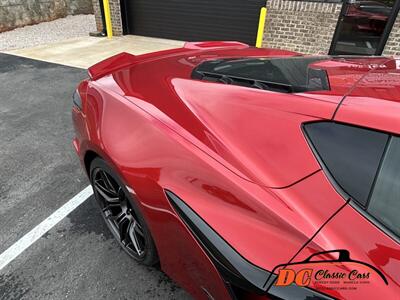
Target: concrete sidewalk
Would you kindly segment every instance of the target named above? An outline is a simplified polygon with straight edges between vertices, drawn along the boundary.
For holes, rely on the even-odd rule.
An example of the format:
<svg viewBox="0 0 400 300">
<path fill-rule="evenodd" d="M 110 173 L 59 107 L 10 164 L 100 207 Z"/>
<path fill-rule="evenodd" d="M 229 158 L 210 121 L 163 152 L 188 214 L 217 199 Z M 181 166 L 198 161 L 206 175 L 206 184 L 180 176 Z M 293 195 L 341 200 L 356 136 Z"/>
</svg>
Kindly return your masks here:
<svg viewBox="0 0 400 300">
<path fill-rule="evenodd" d="M 164 39 L 138 36 L 127 35 L 120 37 L 113 37 L 113 39 L 93 37 L 83 37 L 71 39 L 60 42 L 29 48 L 6 51 L 4 53 L 50 62 L 81 68 L 87 68 L 96 63 L 106 58 L 121 52 L 127 52 L 136 55 L 157 51 L 181 47 L 184 42 Z"/>
</svg>

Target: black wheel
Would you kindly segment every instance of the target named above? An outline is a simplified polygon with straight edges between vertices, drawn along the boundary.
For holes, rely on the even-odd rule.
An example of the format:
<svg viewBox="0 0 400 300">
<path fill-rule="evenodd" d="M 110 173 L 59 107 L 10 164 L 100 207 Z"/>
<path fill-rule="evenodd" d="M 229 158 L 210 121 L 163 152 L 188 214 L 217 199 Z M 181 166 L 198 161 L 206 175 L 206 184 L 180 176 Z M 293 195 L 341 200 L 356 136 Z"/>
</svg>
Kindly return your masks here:
<svg viewBox="0 0 400 300">
<path fill-rule="evenodd" d="M 134 259 L 146 265 L 153 265 L 158 262 L 158 255 L 151 234 L 139 209 L 135 198 L 130 194 L 125 186 L 112 169 L 101 158 L 95 158 L 92 162 L 90 168 L 90 180 L 94 191 L 94 195 L 100 207 L 102 215 L 108 227 L 123 249 Z"/>
</svg>

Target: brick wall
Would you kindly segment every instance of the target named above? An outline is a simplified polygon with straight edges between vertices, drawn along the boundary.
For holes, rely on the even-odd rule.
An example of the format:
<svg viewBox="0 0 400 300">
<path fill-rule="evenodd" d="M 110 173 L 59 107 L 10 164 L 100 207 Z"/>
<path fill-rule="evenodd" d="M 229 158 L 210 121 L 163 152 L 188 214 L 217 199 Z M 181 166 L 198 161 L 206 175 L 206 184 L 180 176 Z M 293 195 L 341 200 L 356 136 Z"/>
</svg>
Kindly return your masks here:
<svg viewBox="0 0 400 300">
<path fill-rule="evenodd" d="M 102 17 L 100 7 L 100 1 L 98 0 L 92 0 L 93 11 L 94 11 L 96 25 L 97 31 L 101 32 L 103 29 Z"/>
<path fill-rule="evenodd" d="M 110 5 L 110 9 L 112 24 L 113 34 L 117 36 L 122 35 L 123 32 L 122 27 L 121 9 L 120 6 L 120 0 L 109 0 Z"/>
<path fill-rule="evenodd" d="M 281 0 L 267 0 L 267 7 L 268 11 L 267 13 L 266 28 L 264 36 L 264 46 L 268 47 L 279 48 L 310 54 L 314 54 L 319 53 L 324 54 L 328 53 L 331 43 L 342 6 L 340 2 L 333 3 Z"/>
<path fill-rule="evenodd" d="M 93 13 L 91 2 L 91 0 L 0 0 L 0 32 L 1 32 L 24 26 L 52 20 L 72 14 L 88 14 Z"/>
<path fill-rule="evenodd" d="M 385 55 L 400 55 L 400 12 L 396 20 L 394 25 L 390 34 L 383 53 Z"/>
<path fill-rule="evenodd" d="M 113 35 L 118 36 L 122 35 L 123 34 L 122 23 L 121 14 L 120 1 L 118 0 L 109 0 L 110 7 L 111 21 L 112 25 Z M 95 17 L 96 22 L 97 30 L 100 31 L 104 28 L 103 27 L 100 8 L 100 1 L 102 4 L 102 1 L 96 0 L 92 0 Z"/>
</svg>

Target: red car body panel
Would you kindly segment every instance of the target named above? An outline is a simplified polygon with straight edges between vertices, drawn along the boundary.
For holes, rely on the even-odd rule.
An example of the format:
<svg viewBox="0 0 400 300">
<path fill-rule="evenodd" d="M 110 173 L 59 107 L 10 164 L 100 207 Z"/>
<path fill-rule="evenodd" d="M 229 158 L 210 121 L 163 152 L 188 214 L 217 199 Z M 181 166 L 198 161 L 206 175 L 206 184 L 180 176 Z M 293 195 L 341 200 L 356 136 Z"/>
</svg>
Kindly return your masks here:
<svg viewBox="0 0 400 300">
<path fill-rule="evenodd" d="M 399 244 L 384 234 L 377 234 L 375 225 L 369 222 L 365 217 L 355 210 L 352 206 L 348 205 L 341 210 L 317 235 L 294 259 L 294 261 L 301 261 L 314 253 L 319 252 L 323 249 L 347 249 L 351 244 L 351 256 L 376 267 L 381 271 L 389 282 L 389 288 L 387 288 L 381 280 L 371 280 L 366 288 L 360 288 L 356 294 L 351 290 L 346 289 L 333 291 L 332 295 L 339 299 L 373 299 L 377 298 L 388 299 L 398 299 L 400 294 L 400 251 Z"/>
<path fill-rule="evenodd" d="M 400 115 L 400 67 L 400 59 L 391 59 L 376 69 L 364 76 L 357 85 L 343 102 L 335 118 L 338 121 L 342 121 L 393 133 L 400 134 L 400 120 L 398 116 Z"/>
<path fill-rule="evenodd" d="M 324 228 L 333 238 L 327 238 L 320 230 L 328 220 L 344 206 L 337 218 L 346 218 L 352 209 L 330 183 L 305 139 L 301 126 L 304 122 L 335 119 L 345 122 L 397 131 L 387 118 L 396 119 L 390 104 L 383 109 L 381 121 L 373 120 L 358 102 L 367 96 L 362 86 L 354 88 L 359 81 L 369 80 L 368 74 L 378 66 L 393 60 L 386 58 L 327 60 L 316 63 L 328 72 L 331 90 L 327 91 L 287 94 L 200 81 L 189 79 L 193 68 L 202 61 L 226 57 L 277 57 L 299 55 L 288 51 L 250 48 L 240 43 L 211 42 L 207 43 L 189 43 L 184 48 L 137 56 L 122 54 L 89 68 L 91 80 L 83 81 L 78 88 L 82 101 L 82 109 L 73 108 L 73 122 L 77 133 L 73 143 L 84 167 L 88 153 L 95 153 L 107 161 L 120 176 L 126 185 L 134 190 L 153 236 L 159 254 L 162 269 L 196 298 L 207 299 L 204 289 L 216 299 L 228 299 L 230 295 L 222 278 L 208 255 L 175 212 L 165 195 L 165 190 L 171 190 L 182 199 L 246 260 L 263 269 L 271 271 L 276 265 L 289 262 L 320 249 L 330 249 L 332 244 L 349 248 L 354 256 L 365 259 L 365 253 L 373 249 L 371 242 L 357 243 L 335 233 L 345 229 L 337 221 L 328 223 Z M 382 245 L 393 248 L 387 236 L 361 220 L 354 229 L 361 235 L 368 234 L 371 241 L 381 241 Z M 376 100 L 376 107 L 382 108 L 382 101 Z M 309 244 L 306 248 L 296 256 L 303 246 Z M 399 86 L 399 79 L 393 85 Z M 317 237 L 309 242 L 317 232 Z"/>
</svg>

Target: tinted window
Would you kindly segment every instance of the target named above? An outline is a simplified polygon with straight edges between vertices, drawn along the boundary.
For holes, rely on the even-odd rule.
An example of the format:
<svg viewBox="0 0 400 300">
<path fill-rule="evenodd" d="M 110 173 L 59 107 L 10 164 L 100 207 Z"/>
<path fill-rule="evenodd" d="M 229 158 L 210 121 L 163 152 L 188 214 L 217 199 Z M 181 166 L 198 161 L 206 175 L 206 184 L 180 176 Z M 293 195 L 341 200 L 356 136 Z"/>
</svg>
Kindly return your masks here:
<svg viewBox="0 0 400 300">
<path fill-rule="evenodd" d="M 390 142 L 378 176 L 372 193 L 368 208 L 367 210 L 375 217 L 395 233 L 400 236 L 400 138 L 394 136 Z"/>
<path fill-rule="evenodd" d="M 345 192 L 362 205 L 366 205 L 385 147 L 388 140 L 388 135 L 383 133 L 351 126 L 330 122 L 321 122 L 317 123 L 310 123 L 305 125 L 305 130 L 319 156 L 330 173 L 335 180 Z"/>
<path fill-rule="evenodd" d="M 247 58 L 225 59 L 213 60 L 204 62 L 195 68 L 192 74 L 192 78 L 229 84 L 286 92 L 299 92 L 321 90 L 329 90 L 329 81 L 325 70 L 313 68 L 312 64 L 319 61 L 329 59 L 329 57 L 289 57 L 285 58 Z"/>
</svg>

